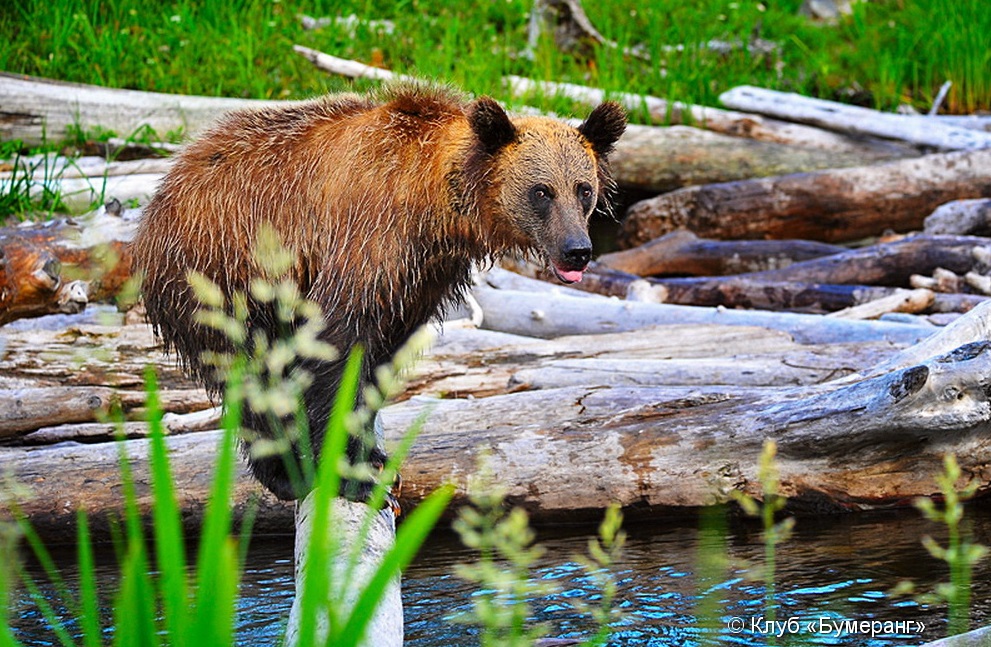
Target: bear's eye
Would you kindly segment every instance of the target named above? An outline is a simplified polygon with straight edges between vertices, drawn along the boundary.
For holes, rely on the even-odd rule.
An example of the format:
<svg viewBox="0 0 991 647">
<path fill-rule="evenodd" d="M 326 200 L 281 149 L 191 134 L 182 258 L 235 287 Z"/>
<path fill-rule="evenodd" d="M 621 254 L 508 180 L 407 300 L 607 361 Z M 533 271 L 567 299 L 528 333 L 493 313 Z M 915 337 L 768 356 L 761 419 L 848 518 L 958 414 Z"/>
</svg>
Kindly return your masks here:
<svg viewBox="0 0 991 647">
<path fill-rule="evenodd" d="M 539 184 L 532 187 L 529 192 L 529 198 L 531 203 L 535 206 L 544 206 L 554 198 L 554 192 L 548 185 Z"/>
<path fill-rule="evenodd" d="M 590 184 L 582 182 L 576 188 L 576 192 L 579 199 L 586 208 L 590 207 L 593 199 L 594 192 Z"/>
</svg>

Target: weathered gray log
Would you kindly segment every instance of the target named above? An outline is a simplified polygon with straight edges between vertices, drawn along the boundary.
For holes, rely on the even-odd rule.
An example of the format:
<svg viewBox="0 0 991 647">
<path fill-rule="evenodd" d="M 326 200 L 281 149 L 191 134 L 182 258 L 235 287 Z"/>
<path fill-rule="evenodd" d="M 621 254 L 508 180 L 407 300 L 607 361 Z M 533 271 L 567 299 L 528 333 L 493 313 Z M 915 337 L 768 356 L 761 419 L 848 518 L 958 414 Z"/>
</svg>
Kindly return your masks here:
<svg viewBox="0 0 991 647">
<path fill-rule="evenodd" d="M 790 281 L 780 281 L 747 274 L 719 277 L 645 278 L 593 265 L 587 270 L 579 288 L 593 293 L 624 298 L 635 301 L 693 306 L 740 308 L 820 314 L 830 313 L 904 295 L 908 290 L 895 287 Z M 932 294 L 924 311 L 928 313 L 964 313 L 989 298 L 983 295 L 949 293 Z"/>
<path fill-rule="evenodd" d="M 900 344 L 917 342 L 933 333 L 934 327 L 898 323 L 829 319 L 816 315 L 758 311 L 749 311 L 599 299 L 578 298 L 556 293 L 532 293 L 476 286 L 472 293 L 484 311 L 483 328 L 533 337 L 549 338 L 594 332 L 617 332 L 635 330 L 650 326 L 673 324 L 707 324 L 757 326 L 780 330 L 789 334 L 797 341 L 804 344 L 884 340 Z"/>
<path fill-rule="evenodd" d="M 724 499 L 729 488 L 751 489 L 761 442 L 769 436 L 779 443 L 785 492 L 813 511 L 908 504 L 911 497 L 938 491 L 933 479 L 944 451 L 956 451 L 965 471 L 986 482 L 989 440 L 991 353 L 986 334 L 991 306 L 981 306 L 919 348 L 941 349 L 963 338 L 979 341 L 940 357 L 880 371 L 850 365 L 862 375 L 813 386 L 795 388 L 730 386 L 589 386 L 556 388 L 458 400 L 437 400 L 419 397 L 388 408 L 382 413 L 383 430 L 393 440 L 427 404 L 434 409 L 404 470 L 404 505 L 410 506 L 438 482 L 451 476 L 461 485 L 475 470 L 474 458 L 488 451 L 497 462 L 496 474 L 510 487 L 511 499 L 530 508 L 538 520 L 598 514 L 601 506 L 613 500 L 645 510 L 699 505 Z M 29 516 L 44 528 L 64 532 L 80 506 L 97 515 L 97 523 L 121 508 L 115 446 L 103 444 L 0 449 L 0 462 L 11 467 L 11 477 L 34 493 L 23 505 Z M 218 435 L 199 433 L 168 438 L 185 516 L 193 524 L 201 512 Z M 675 356 L 718 350 L 719 331 L 712 329 L 699 349 L 673 334 L 667 350 Z M 286 523 L 286 508 L 266 503 L 259 520 L 261 524 Z M 126 441 L 127 453 L 142 461 L 147 452 L 146 440 Z M 740 348 L 755 332 L 730 329 L 725 335 Z M 243 478 L 236 501 L 238 508 L 258 486 Z M 147 471 L 135 465 L 139 488 L 146 505 Z M 649 342 L 629 335 L 622 340 L 648 353 Z M 600 361 L 625 359 L 618 346 L 614 355 L 599 356 Z M 583 358 L 604 338 L 589 338 Z M 769 353 L 776 340 L 773 333 L 763 338 Z M 884 345 L 872 346 L 883 366 Z M 461 339 L 463 348 L 478 343 Z"/>
<path fill-rule="evenodd" d="M 814 149 L 730 136 L 687 126 L 672 126 L 665 128 L 629 125 L 610 158 L 610 166 L 618 183 L 625 188 L 654 192 L 665 192 L 681 187 L 827 169 L 860 166 L 866 161 L 863 153 Z"/>
<path fill-rule="evenodd" d="M 785 267 L 797 262 L 844 252 L 848 248 L 805 240 L 754 240 L 730 241 L 703 239 L 686 230 L 678 230 L 633 248 L 601 255 L 595 260 L 600 266 L 642 276 L 659 275 L 684 275 L 717 276 L 755 272 Z"/>
<path fill-rule="evenodd" d="M 954 201 L 938 206 L 924 221 L 924 232 L 928 234 L 976 235 L 984 235 L 991 234 L 991 199 L 971 199 Z"/>
<path fill-rule="evenodd" d="M 773 438 L 778 444 L 783 492 L 794 507 L 811 511 L 860 509 L 905 505 L 912 497 L 936 494 L 944 452 L 952 451 L 968 465 L 962 469 L 979 482 L 981 495 L 988 491 L 991 475 L 985 467 L 991 455 L 991 403 L 988 396 L 991 344 L 986 340 L 915 366 L 834 388 L 775 390 L 569 387 L 475 400 L 433 401 L 424 429 L 407 463 L 405 494 L 415 497 L 449 480 L 463 488 L 484 453 L 512 503 L 525 506 L 536 516 L 549 518 L 593 513 L 612 502 L 651 507 L 701 506 L 728 500 L 731 489 L 760 494 L 756 463 L 764 440 Z M 429 403 L 413 399 L 382 412 L 387 437 L 406 427 Z M 436 448 L 462 444 L 456 455 L 442 455 Z M 472 447 L 463 447 L 465 437 L 471 439 Z"/>
<path fill-rule="evenodd" d="M 196 390 L 198 385 L 183 375 L 175 360 L 164 356 L 148 325 L 141 323 L 133 325 L 107 325 L 75 324 L 56 330 L 36 329 L 10 330 L 0 327 L 0 335 L 5 347 L 0 352 L 0 389 L 51 387 L 111 387 L 124 390 L 138 391 L 143 388 L 145 367 L 155 366 L 160 388 L 167 390 Z"/>
<path fill-rule="evenodd" d="M 972 129 L 950 126 L 926 117 L 885 113 L 861 107 L 750 86 L 740 86 L 723 93 L 719 98 L 721 103 L 733 109 L 746 111 L 856 134 L 878 136 L 900 140 L 944 150 L 977 150 L 991 147 L 991 134 Z"/>
<path fill-rule="evenodd" d="M 630 332 L 569 336 L 545 340 L 474 329 L 445 332 L 441 342 L 423 358 L 412 375 L 407 395 L 428 395 L 445 398 L 480 398 L 525 390 L 582 384 L 608 386 L 628 385 L 701 386 L 715 384 L 745 386 L 777 386 L 819 383 L 867 368 L 889 357 L 900 346 L 885 342 L 835 343 L 810 346 L 796 343 L 785 333 L 758 327 L 702 325 L 667 325 Z"/>
<path fill-rule="evenodd" d="M 108 538 L 112 519 L 122 519 L 124 507 L 121 485 L 119 454 L 123 449 L 129 458 L 140 510 L 144 514 L 149 514 L 152 498 L 148 466 L 149 442 L 146 438 L 115 443 L 78 444 L 69 443 L 37 448 L 0 447 L 0 464 L 4 465 L 5 476 L 20 487 L 18 504 L 37 530 L 45 536 L 65 538 L 71 536 L 77 509 L 86 512 L 95 534 Z M 186 530 L 195 533 L 200 529 L 213 475 L 213 467 L 222 432 L 206 432 L 166 438 L 174 473 L 175 490 Z M 238 470 L 232 506 L 235 519 L 239 521 L 252 505 L 258 504 L 255 531 L 289 533 L 293 527 L 293 504 L 279 501 L 255 481 L 244 463 Z M 0 500 L 0 517 L 7 512 Z"/>
<path fill-rule="evenodd" d="M 865 155 L 863 147 L 849 147 L 840 150 L 799 148 L 774 142 L 761 142 L 722 135 L 688 127 L 656 128 L 630 125 L 609 160 L 614 176 L 621 186 L 656 192 L 668 191 L 683 186 L 822 169 L 863 165 Z M 390 80 L 410 78 L 354 61 L 343 59 L 301 46 L 293 46 L 296 51 L 325 71 L 355 78 Z M 879 155 L 874 159 L 892 159 L 895 155 Z"/>
<path fill-rule="evenodd" d="M 341 613 L 350 613 L 388 551 L 395 542 L 395 518 L 390 508 L 375 512 L 366 504 L 333 498 L 329 512 L 331 522 L 322 531 L 332 532 L 337 550 L 328 560 L 329 573 L 315 573 L 327 582 L 327 603 L 318 608 L 325 609 L 328 603 Z M 325 610 L 317 616 L 314 639 L 301 640 L 299 633 L 301 620 L 303 592 L 310 544 L 314 530 L 312 518 L 315 513 L 315 496 L 312 492 L 298 506 L 295 519 L 296 528 L 294 550 L 295 595 L 289 616 L 285 643 L 291 647 L 301 644 L 323 644 L 327 642 L 330 621 Z M 403 643 L 403 616 L 398 573 L 383 595 L 365 632 L 363 640 L 358 644 L 369 647 L 401 647 Z M 368 517 L 373 517 L 365 535 L 362 530 Z M 351 567 L 352 555 L 356 563 Z M 351 578 L 345 576 L 350 572 Z"/>
<path fill-rule="evenodd" d="M 142 391 L 121 391 L 102 386 L 59 386 L 15 389 L 0 389 L 0 439 L 55 425 L 96 421 L 107 416 L 113 407 L 117 407 L 125 414 L 142 415 L 146 401 L 146 394 Z M 210 408 L 212 403 L 203 389 L 192 389 L 185 391 L 163 391 L 158 394 L 164 410 L 175 413 L 184 413 Z"/>
<path fill-rule="evenodd" d="M 283 105 L 288 102 L 188 96 L 106 88 L 0 72 L 0 140 L 20 140 L 29 146 L 65 139 L 71 130 L 100 126 L 126 137 L 148 126 L 164 141 L 169 133 L 181 132 L 188 137 L 201 132 L 225 112 L 250 106 Z"/>
<path fill-rule="evenodd" d="M 907 231 L 921 229 L 924 218 L 938 205 L 957 199 L 991 197 L 991 149 L 931 155 L 868 167 L 830 170 L 684 188 L 636 203 L 628 210 L 620 241 L 625 248 L 638 245 L 678 229 L 689 229 L 700 236 L 725 239 L 748 238 L 806 239 L 830 242 L 842 242 L 878 235 L 888 230 Z"/>
</svg>

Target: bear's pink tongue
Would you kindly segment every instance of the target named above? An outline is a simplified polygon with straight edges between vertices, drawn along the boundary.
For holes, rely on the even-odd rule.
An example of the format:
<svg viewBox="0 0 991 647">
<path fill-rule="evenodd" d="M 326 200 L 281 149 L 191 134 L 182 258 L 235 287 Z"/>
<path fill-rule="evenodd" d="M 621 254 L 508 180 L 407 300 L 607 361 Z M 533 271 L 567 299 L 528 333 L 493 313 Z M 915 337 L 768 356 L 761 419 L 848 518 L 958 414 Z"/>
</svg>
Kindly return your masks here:
<svg viewBox="0 0 991 647">
<path fill-rule="evenodd" d="M 583 270 L 565 270 L 555 267 L 555 269 L 559 277 L 570 283 L 580 282 L 583 277 Z"/>
</svg>

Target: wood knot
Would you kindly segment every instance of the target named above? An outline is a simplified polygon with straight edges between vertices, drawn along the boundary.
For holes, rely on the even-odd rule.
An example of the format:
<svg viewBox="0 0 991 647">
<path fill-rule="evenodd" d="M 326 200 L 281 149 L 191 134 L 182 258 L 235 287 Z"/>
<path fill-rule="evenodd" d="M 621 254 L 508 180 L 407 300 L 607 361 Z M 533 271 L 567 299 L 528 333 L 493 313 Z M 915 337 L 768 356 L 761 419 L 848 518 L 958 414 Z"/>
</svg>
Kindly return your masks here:
<svg viewBox="0 0 991 647">
<path fill-rule="evenodd" d="M 907 369 L 902 373 L 901 378 L 894 382 L 889 388 L 889 393 L 896 402 L 920 390 L 928 379 L 929 373 L 928 367 L 920 365 Z"/>
</svg>

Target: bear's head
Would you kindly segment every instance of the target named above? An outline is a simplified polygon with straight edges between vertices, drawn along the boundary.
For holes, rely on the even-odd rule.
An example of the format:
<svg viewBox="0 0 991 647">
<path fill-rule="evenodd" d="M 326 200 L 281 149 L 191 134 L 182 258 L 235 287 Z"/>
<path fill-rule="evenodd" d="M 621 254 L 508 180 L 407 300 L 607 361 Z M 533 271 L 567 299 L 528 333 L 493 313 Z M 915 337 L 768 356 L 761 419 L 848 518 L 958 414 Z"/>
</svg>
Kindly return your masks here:
<svg viewBox="0 0 991 647">
<path fill-rule="evenodd" d="M 579 282 L 593 254 L 588 229 L 590 217 L 598 209 L 608 213 L 614 186 L 605 159 L 626 128 L 626 113 L 618 103 L 608 102 L 599 105 L 579 127 L 575 128 L 556 120 L 540 117 L 510 118 L 498 103 L 485 96 L 471 103 L 467 112 L 468 121 L 483 155 L 489 162 L 485 181 L 491 189 L 490 197 L 496 204 L 497 222 L 490 225 L 504 230 L 499 233 L 509 238 L 516 247 L 538 250 L 559 280 L 568 283 Z"/>
</svg>

